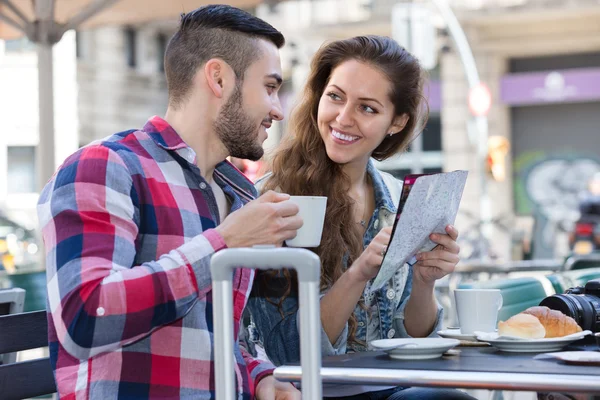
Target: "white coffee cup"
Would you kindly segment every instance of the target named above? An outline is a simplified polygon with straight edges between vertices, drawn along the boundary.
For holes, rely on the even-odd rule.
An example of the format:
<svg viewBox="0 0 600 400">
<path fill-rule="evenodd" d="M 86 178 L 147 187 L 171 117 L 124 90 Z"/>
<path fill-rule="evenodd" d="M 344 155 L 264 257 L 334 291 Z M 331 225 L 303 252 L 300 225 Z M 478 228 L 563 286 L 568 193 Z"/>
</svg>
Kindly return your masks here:
<svg viewBox="0 0 600 400">
<path fill-rule="evenodd" d="M 292 247 L 300 247 L 311 248 L 320 246 L 324 222 L 327 201 L 327 197 L 317 196 L 291 196 L 290 201 L 298 205 L 299 209 L 298 215 L 302 217 L 303 221 L 303 226 L 298 230 L 295 238 L 286 241 L 287 246 Z"/>
<path fill-rule="evenodd" d="M 494 332 L 497 326 L 498 312 L 502 306 L 503 301 L 500 289 L 458 289 L 454 290 L 456 308 L 461 334 L 471 334 L 476 331 L 489 332 Z"/>
</svg>

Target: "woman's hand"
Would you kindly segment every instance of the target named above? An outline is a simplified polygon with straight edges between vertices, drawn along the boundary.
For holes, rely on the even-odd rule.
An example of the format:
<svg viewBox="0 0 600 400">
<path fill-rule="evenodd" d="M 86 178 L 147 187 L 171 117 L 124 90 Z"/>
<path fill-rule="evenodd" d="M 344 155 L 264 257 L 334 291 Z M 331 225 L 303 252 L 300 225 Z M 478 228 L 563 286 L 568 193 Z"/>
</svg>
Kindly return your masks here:
<svg viewBox="0 0 600 400">
<path fill-rule="evenodd" d="M 460 248 L 456 241 L 458 237 L 458 232 L 453 226 L 449 225 L 446 228 L 447 234 L 431 234 L 429 239 L 438 244 L 432 251 L 421 253 L 416 256 L 418 262 L 413 267 L 413 283 L 420 284 L 434 285 L 435 281 L 453 272 L 459 260 L 458 256 Z"/>
<path fill-rule="evenodd" d="M 277 381 L 272 375 L 269 375 L 260 380 L 256 389 L 256 400 L 301 400 L 301 392 L 290 383 Z"/>
<path fill-rule="evenodd" d="M 376 276 L 379 271 L 385 253 L 391 237 L 392 227 L 385 227 L 378 233 L 368 246 L 352 265 L 350 268 L 353 272 L 358 280 L 362 282 L 367 282 Z"/>
</svg>

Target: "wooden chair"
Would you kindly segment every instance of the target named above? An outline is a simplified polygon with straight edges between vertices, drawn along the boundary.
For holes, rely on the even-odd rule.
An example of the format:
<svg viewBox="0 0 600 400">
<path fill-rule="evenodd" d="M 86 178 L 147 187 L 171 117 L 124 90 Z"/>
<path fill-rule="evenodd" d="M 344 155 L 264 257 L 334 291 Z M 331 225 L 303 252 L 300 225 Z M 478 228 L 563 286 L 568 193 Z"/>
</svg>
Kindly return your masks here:
<svg viewBox="0 0 600 400">
<path fill-rule="evenodd" d="M 56 386 L 49 358 L 44 358 L 0 365 L 0 396 L 3 400 L 28 398 L 55 393 Z M 48 346 L 47 335 L 47 317 L 45 311 L 31 312 L 0 316 L 0 355 Z"/>
</svg>

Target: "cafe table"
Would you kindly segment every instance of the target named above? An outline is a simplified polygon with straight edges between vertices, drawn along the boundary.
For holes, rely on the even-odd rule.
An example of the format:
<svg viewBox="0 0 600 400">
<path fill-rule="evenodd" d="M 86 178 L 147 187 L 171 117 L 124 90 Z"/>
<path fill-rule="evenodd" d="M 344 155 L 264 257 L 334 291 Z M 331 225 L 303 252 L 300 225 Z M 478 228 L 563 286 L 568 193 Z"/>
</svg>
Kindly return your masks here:
<svg viewBox="0 0 600 400">
<path fill-rule="evenodd" d="M 322 363 L 321 374 L 323 385 L 328 383 L 362 385 L 419 386 L 470 389 L 507 390 L 519 391 L 600 393 L 600 366 L 576 365 L 567 364 L 552 358 L 535 358 L 540 353 L 512 353 L 502 352 L 491 347 L 457 347 L 440 358 L 425 360 L 393 360 L 385 352 L 368 352 L 348 354 L 324 358 Z M 301 366 L 287 365 L 275 368 L 274 375 L 280 381 L 300 382 L 302 374 Z M 590 343 L 569 346 L 562 351 L 585 350 L 598 350 L 598 345 Z"/>
</svg>

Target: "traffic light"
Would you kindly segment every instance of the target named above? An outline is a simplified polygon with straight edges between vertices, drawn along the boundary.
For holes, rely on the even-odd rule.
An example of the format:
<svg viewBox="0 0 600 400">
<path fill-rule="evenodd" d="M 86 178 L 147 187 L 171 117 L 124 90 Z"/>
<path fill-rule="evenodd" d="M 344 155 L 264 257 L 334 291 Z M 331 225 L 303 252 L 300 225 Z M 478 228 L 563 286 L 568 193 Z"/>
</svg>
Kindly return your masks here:
<svg viewBox="0 0 600 400">
<path fill-rule="evenodd" d="M 510 144 L 506 137 L 499 136 L 490 136 L 488 139 L 488 171 L 495 181 L 502 182 L 506 179 L 506 159 L 510 149 Z"/>
</svg>

